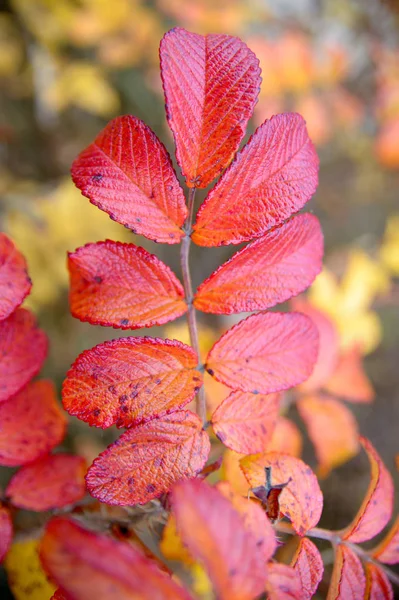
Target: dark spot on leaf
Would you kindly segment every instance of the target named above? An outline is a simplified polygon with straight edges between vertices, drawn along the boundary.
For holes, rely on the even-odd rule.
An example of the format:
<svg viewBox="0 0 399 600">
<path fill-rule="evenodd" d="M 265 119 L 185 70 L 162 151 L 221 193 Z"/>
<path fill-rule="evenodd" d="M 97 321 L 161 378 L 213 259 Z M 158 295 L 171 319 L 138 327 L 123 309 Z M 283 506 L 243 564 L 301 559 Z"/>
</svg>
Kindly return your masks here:
<svg viewBox="0 0 399 600">
<path fill-rule="evenodd" d="M 214 375 L 214 371 L 213 370 L 208 368 L 209 369 L 206 369 L 208 373 L 212 376 Z"/>
<path fill-rule="evenodd" d="M 129 324 L 129 320 L 127 319 L 123 319 L 120 321 L 120 325 L 123 326 L 127 326 Z"/>
<path fill-rule="evenodd" d="M 193 376 L 193 381 L 197 381 L 195 382 L 200 381 L 201 381 L 200 377 L 196 376 L 194 378 Z"/>
<path fill-rule="evenodd" d="M 116 389 L 114 385 L 112 385 L 108 387 L 109 392 L 112 393 L 116 393 Z"/>
<path fill-rule="evenodd" d="M 98 182 L 102 180 L 103 176 L 101 173 L 96 173 L 96 174 L 92 176 L 92 181 L 94 182 Z"/>
<path fill-rule="evenodd" d="M 155 380 L 155 384 L 157 385 L 161 384 L 161 378 L 160 380 L 159 378 Z"/>
<path fill-rule="evenodd" d="M 224 433 L 220 432 L 217 435 L 217 436 L 223 444 L 226 439 L 226 435 Z"/>
<path fill-rule="evenodd" d="M 256 544 L 257 547 L 261 547 L 263 544 L 263 540 L 261 539 L 259 539 Z"/>
<path fill-rule="evenodd" d="M 128 400 L 128 396 L 126 394 L 119 396 L 119 402 L 123 404 L 124 403 Z"/>
<path fill-rule="evenodd" d="M 96 276 L 93 278 L 96 283 L 101 284 L 103 280 L 104 279 L 100 276 Z"/>
<path fill-rule="evenodd" d="M 175 234 L 171 232 L 170 231 L 169 236 L 172 240 L 173 239 L 175 238 Z"/>
<path fill-rule="evenodd" d="M 129 407 L 125 405 L 124 404 L 121 408 L 121 411 L 126 414 L 129 410 Z"/>
<path fill-rule="evenodd" d="M 131 476 L 128 480 L 128 484 L 129 486 L 133 486 L 135 483 L 135 479 L 132 477 Z"/>
<path fill-rule="evenodd" d="M 96 409 L 94 410 L 93 411 L 93 416 L 98 417 L 100 415 L 101 411 L 100 409 Z"/>
<path fill-rule="evenodd" d="M 154 461 L 154 466 L 158 467 L 160 466 L 162 462 L 162 458 L 161 457 L 157 457 Z"/>
<path fill-rule="evenodd" d="M 254 390 L 251 392 L 255 395 L 258 395 L 259 393 L 259 391 L 258 390 Z"/>
<path fill-rule="evenodd" d="M 194 392 L 196 393 L 202 388 L 200 386 L 196 386 L 194 389 Z"/>
<path fill-rule="evenodd" d="M 137 217 L 136 216 L 136 221 L 137 223 L 141 223 L 142 222 L 141 218 Z"/>
<path fill-rule="evenodd" d="M 152 494 L 155 491 L 156 487 L 156 486 L 152 484 L 148 484 L 146 487 L 146 490 L 148 494 Z"/>
</svg>

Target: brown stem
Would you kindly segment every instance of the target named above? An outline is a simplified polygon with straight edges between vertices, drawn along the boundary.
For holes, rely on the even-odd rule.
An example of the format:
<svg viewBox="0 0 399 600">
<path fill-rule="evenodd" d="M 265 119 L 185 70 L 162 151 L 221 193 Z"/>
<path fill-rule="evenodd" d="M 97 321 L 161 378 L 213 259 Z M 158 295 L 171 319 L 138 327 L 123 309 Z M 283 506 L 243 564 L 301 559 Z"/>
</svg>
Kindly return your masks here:
<svg viewBox="0 0 399 600">
<path fill-rule="evenodd" d="M 186 300 L 188 307 L 187 318 L 190 336 L 191 344 L 197 355 L 200 362 L 200 351 L 196 315 L 196 311 L 193 302 L 193 291 L 189 263 L 189 254 L 191 242 L 191 236 L 195 196 L 196 188 L 190 188 L 188 198 L 188 215 L 183 228 L 186 234 L 182 241 L 180 255 L 182 274 Z M 196 396 L 196 411 L 204 424 L 206 421 L 206 412 L 205 391 L 203 385 Z"/>
<path fill-rule="evenodd" d="M 332 545 L 341 544 L 346 546 L 355 552 L 362 560 L 373 564 L 385 572 L 387 576 L 395 585 L 399 586 L 399 576 L 390 569 L 377 560 L 371 557 L 369 553 L 358 545 L 348 541 L 344 540 L 340 537 L 339 532 L 337 532 L 315 527 L 306 532 L 306 536 L 308 537 L 321 539 L 329 541 Z M 280 532 L 292 535 L 296 535 L 295 531 L 290 523 L 280 522 L 275 525 L 275 529 Z"/>
</svg>

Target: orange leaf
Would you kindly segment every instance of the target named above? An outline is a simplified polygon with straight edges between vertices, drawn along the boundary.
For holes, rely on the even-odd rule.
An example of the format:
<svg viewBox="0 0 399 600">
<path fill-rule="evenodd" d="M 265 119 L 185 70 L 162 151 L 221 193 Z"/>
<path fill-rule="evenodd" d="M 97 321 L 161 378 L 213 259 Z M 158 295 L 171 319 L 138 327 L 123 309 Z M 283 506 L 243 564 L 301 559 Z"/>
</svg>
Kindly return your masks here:
<svg viewBox="0 0 399 600">
<path fill-rule="evenodd" d="M 361 542 L 369 540 L 378 534 L 386 525 L 392 516 L 394 488 L 391 475 L 387 470 L 380 457 L 370 442 L 365 438 L 361 437 L 360 440 L 368 456 L 371 468 L 371 480 L 366 495 L 360 508 L 356 516 L 352 522 L 342 533 L 343 539 L 353 542 Z"/>
<path fill-rule="evenodd" d="M 307 537 L 301 539 L 295 554 L 291 562 L 291 565 L 298 574 L 301 582 L 302 600 L 307 600 L 313 597 L 323 576 L 324 569 L 323 560 L 318 549 Z"/>
<path fill-rule="evenodd" d="M 305 597 L 302 595 L 301 582 L 298 574 L 291 566 L 279 563 L 272 563 L 267 565 L 266 570 L 266 575 L 267 579 L 266 584 L 267 600 L 301 600 Z"/>
<path fill-rule="evenodd" d="M 327 597 L 327 600 L 359 600 L 364 598 L 365 591 L 366 587 L 365 578 L 361 561 L 352 549 L 341 544 L 337 546 L 335 554 L 335 561 L 329 589 Z"/>
<path fill-rule="evenodd" d="M 198 212 L 192 238 L 195 243 L 202 246 L 218 246 L 232 243 L 236 244 L 262 235 L 272 228 L 282 223 L 289 217 L 300 210 L 315 192 L 318 181 L 318 160 L 314 147 L 307 134 L 305 122 L 299 114 L 287 113 L 275 116 L 261 125 L 208 195 Z"/>
<path fill-rule="evenodd" d="M 271 467 L 271 477 L 273 486 L 287 483 L 279 497 L 280 510 L 291 522 L 298 535 L 304 536 L 308 530 L 317 525 L 321 515 L 323 503 L 323 497 L 316 477 L 312 471 L 302 460 L 289 455 L 276 452 L 243 457 L 240 461 L 240 465 L 244 474 L 252 488 L 265 485 L 265 467 Z"/>
<path fill-rule="evenodd" d="M 0 232 L 0 320 L 7 318 L 23 301 L 30 291 L 32 284 L 27 272 L 27 265 L 24 257 L 17 249 L 9 238 L 5 234 Z"/>
<path fill-rule="evenodd" d="M 352 412 L 341 402 L 332 398 L 313 396 L 307 396 L 297 401 L 297 408 L 307 428 L 309 436 L 315 448 L 317 459 L 319 463 L 320 475 L 327 476 L 330 470 L 342 464 L 358 453 L 359 449 L 359 436 L 357 422 Z"/>
<path fill-rule="evenodd" d="M 69 371 L 63 385 L 62 397 L 64 406 L 67 411 L 92 425 L 105 428 L 115 424 L 119 427 L 126 427 L 178 409 L 190 402 L 202 384 L 201 372 L 195 370 L 198 360 L 192 348 L 178 341 L 144 337 L 127 337 L 102 343 L 89 350 L 84 351 L 76 360 Z"/>
<path fill-rule="evenodd" d="M 260 313 L 251 316 L 237 324 L 221 337 L 208 354 L 206 369 L 217 380 L 236 390 L 267 394 L 289 388 L 302 382 L 310 375 L 317 356 L 318 336 L 316 328 L 308 317 L 297 313 Z"/>
<path fill-rule="evenodd" d="M 33 461 L 49 452 L 63 440 L 65 434 L 66 424 L 65 415 L 57 403 L 55 389 L 53 383 L 47 380 L 40 380 L 29 384 L 11 400 L 0 405 L 0 465 L 12 467 L 22 465 Z"/>
<path fill-rule="evenodd" d="M 394 600 L 394 595 L 392 586 L 387 576 L 383 570 L 377 566 L 369 562 L 365 562 L 366 585 L 365 600 Z"/>
<path fill-rule="evenodd" d="M 318 389 L 325 383 L 332 374 L 337 364 L 339 346 L 339 342 L 337 330 L 331 319 L 324 313 L 318 310 L 301 297 L 293 301 L 293 305 L 294 309 L 310 317 L 318 329 L 319 337 L 319 350 L 316 364 L 311 375 L 306 381 L 301 384 L 301 390 L 307 391 L 314 391 Z"/>
<path fill-rule="evenodd" d="M 302 436 L 296 424 L 287 418 L 280 416 L 277 420 L 273 434 L 267 449 L 270 452 L 274 451 L 298 457 L 301 455 L 302 447 Z"/>
<path fill-rule="evenodd" d="M 185 177 L 188 186 L 204 188 L 222 172 L 232 159 L 245 133 L 246 126 L 251 115 L 258 96 L 261 81 L 259 63 L 256 57 L 242 41 L 237 38 L 226 35 L 209 35 L 203 36 L 186 31 L 181 28 L 174 28 L 165 35 L 160 44 L 161 72 L 165 96 L 168 122 L 175 139 L 177 160 Z"/>
<path fill-rule="evenodd" d="M 272 437 L 279 411 L 279 398 L 278 394 L 266 395 L 260 394 L 256 395 L 239 391 L 232 393 L 221 403 L 213 414 L 211 420 L 212 425 L 217 436 L 226 446 L 239 453 L 248 454 L 265 451 Z"/>
<path fill-rule="evenodd" d="M 370 552 L 372 556 L 381 562 L 388 564 L 395 564 L 399 563 L 399 516 L 398 516 L 387 534 L 379 544 L 372 550 Z"/>
<path fill-rule="evenodd" d="M 336 368 L 324 387 L 330 393 L 352 402 L 371 402 L 374 398 L 375 393 L 371 384 L 364 370 L 362 362 L 362 357 L 357 347 L 354 347 L 349 350 L 341 354 Z"/>
<path fill-rule="evenodd" d="M 11 479 L 6 490 L 6 496 L 13 505 L 23 509 L 41 512 L 63 507 L 76 502 L 85 495 L 85 489 L 84 476 L 87 468 L 84 459 L 78 456 L 62 453 L 50 455 L 22 467 Z"/>
<path fill-rule="evenodd" d="M 157 599 L 168 600 L 190 600 L 190 595 L 162 571 L 136 547 L 126 543 L 116 541 L 105 535 L 101 535 L 84 529 L 74 521 L 63 517 L 55 517 L 47 525 L 41 545 L 40 554 L 43 565 L 50 576 L 61 588 L 68 598 L 75 600 L 86 600 L 91 597 L 100 600 L 153 600 Z"/>
<path fill-rule="evenodd" d="M 194 477 L 203 467 L 207 460 L 210 449 L 209 435 L 202 429 L 202 423 L 197 416 L 189 411 L 179 411 L 152 420 L 141 425 L 132 427 L 123 434 L 97 458 L 89 469 L 86 478 L 88 489 L 93 496 L 103 502 L 119 505 L 130 505 L 143 504 L 169 491 L 172 484 L 183 478 Z"/>
<path fill-rule="evenodd" d="M 321 270 L 323 250 L 323 236 L 317 218 L 307 213 L 295 217 L 238 252 L 226 263 L 219 268 L 199 286 L 194 302 L 196 308 L 205 312 L 217 314 L 227 314 L 263 310 L 289 299 L 306 289 Z"/>
<path fill-rule="evenodd" d="M 13 536 L 13 526 L 10 512 L 8 508 L 0 502 L 0 563 L 2 562 L 9 548 L 10 548 Z"/>
<path fill-rule="evenodd" d="M 47 352 L 47 339 L 45 333 L 37 327 L 36 321 L 32 313 L 23 308 L 19 308 L 9 317 L 0 323 L 0 403 L 10 398 L 21 390 L 33 376 L 38 373 L 45 359 Z"/>
<path fill-rule="evenodd" d="M 241 515 L 235 510 L 230 502 L 216 489 L 198 480 L 179 482 L 172 490 L 172 507 L 176 520 L 178 532 L 191 555 L 202 563 L 214 586 L 217 597 L 221 600 L 252 600 L 264 590 L 265 576 L 265 565 L 262 553 L 257 546 L 258 537 L 246 529 Z"/>
<path fill-rule="evenodd" d="M 155 241 L 172 244 L 179 243 L 185 233 L 181 229 L 187 214 L 183 192 L 177 179 L 169 154 L 153 132 L 140 120 L 130 115 L 125 115 L 114 119 L 105 127 L 92 144 L 81 153 L 73 163 L 71 172 L 74 183 L 91 202 L 110 215 L 112 219 L 124 225 L 136 233 L 141 234 Z"/>
<path fill-rule="evenodd" d="M 184 300 L 184 289 L 172 271 L 164 263 L 144 249 L 133 244 L 124 244 L 108 240 L 86 245 L 69 254 L 68 263 L 70 274 L 70 305 L 73 316 L 83 321 L 123 329 L 134 329 L 163 324 L 180 316 L 186 312 L 187 306 Z"/>
</svg>

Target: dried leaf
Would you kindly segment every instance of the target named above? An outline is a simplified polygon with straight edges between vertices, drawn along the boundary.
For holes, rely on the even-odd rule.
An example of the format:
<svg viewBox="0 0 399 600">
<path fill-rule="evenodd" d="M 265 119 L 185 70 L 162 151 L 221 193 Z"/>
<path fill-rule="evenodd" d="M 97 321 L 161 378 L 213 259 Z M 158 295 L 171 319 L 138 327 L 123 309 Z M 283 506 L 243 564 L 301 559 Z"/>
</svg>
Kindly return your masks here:
<svg viewBox="0 0 399 600">
<path fill-rule="evenodd" d="M 298 313 L 259 313 L 245 319 L 225 333 L 209 352 L 205 369 L 217 380 L 236 390 L 267 394 L 289 388 L 304 381 L 311 373 L 317 357 L 318 341 L 317 329 L 309 318 Z"/>
<path fill-rule="evenodd" d="M 30 291 L 31 287 L 31 281 L 27 272 L 27 266 L 25 258 L 17 249 L 11 240 L 5 234 L 0 232 L 0 320 L 7 318 L 23 301 Z"/>
<path fill-rule="evenodd" d="M 324 569 L 323 560 L 318 549 L 307 537 L 301 539 L 295 554 L 291 562 L 291 565 L 298 574 L 300 579 L 302 594 L 301 599 L 306 600 L 311 599 L 314 595 L 323 576 Z"/>
<path fill-rule="evenodd" d="M 8 508 L 0 502 L 0 563 L 2 562 L 6 555 L 11 545 L 12 540 L 13 536 L 13 525 L 10 512 Z"/>
<path fill-rule="evenodd" d="M 258 59 L 240 39 L 226 35 L 216 35 L 212 34 L 204 36 L 189 32 L 181 28 L 174 28 L 165 35 L 160 45 L 161 71 L 165 96 L 168 122 L 175 139 L 177 160 L 189 187 L 205 187 L 222 172 L 231 161 L 245 133 L 246 126 L 251 115 L 258 96 L 261 79 Z"/>
<path fill-rule="evenodd" d="M 392 515 L 394 490 L 392 478 L 372 444 L 365 438 L 361 437 L 360 441 L 369 458 L 371 470 L 371 480 L 366 495 L 360 508 L 356 516 L 352 522 L 342 533 L 343 539 L 356 543 L 369 540 L 375 536 L 386 526 Z"/>
<path fill-rule="evenodd" d="M 0 403 L 6 401 L 21 390 L 33 376 L 38 373 L 45 359 L 47 352 L 47 339 L 45 333 L 38 328 L 33 314 L 23 308 L 19 308 L 9 317 L 0 323 Z"/>
<path fill-rule="evenodd" d="M 124 329 L 133 329 L 163 324 L 180 316 L 186 312 L 187 306 L 184 300 L 184 291 L 182 285 L 168 266 L 144 249 L 133 244 L 124 244 L 108 240 L 92 244 L 88 244 L 69 254 L 68 263 L 70 275 L 70 305 L 73 316 L 89 323 Z"/>
<path fill-rule="evenodd" d="M 366 588 L 365 597 L 364 595 L 365 600 L 394 600 L 394 595 L 391 583 L 388 578 L 383 569 L 369 562 L 365 562 Z"/>
<path fill-rule="evenodd" d="M 47 456 L 23 467 L 13 475 L 6 489 L 6 496 L 13 505 L 23 509 L 41 512 L 63 507 L 79 501 L 85 494 L 84 476 L 87 468 L 84 459 L 78 456 L 61 453 Z"/>
<path fill-rule="evenodd" d="M 301 582 L 298 574 L 291 566 L 280 563 L 272 563 L 267 565 L 266 570 L 266 590 L 268 600 L 303 600 L 304 596 L 302 595 Z"/>
<path fill-rule="evenodd" d="M 399 563 L 399 516 L 398 516 L 387 534 L 383 539 L 374 549 L 370 551 L 371 555 L 382 563 L 391 564 L 395 564 Z"/>
<path fill-rule="evenodd" d="M 67 411 L 94 426 L 105 428 L 115 424 L 119 427 L 126 427 L 178 409 L 190 402 L 202 384 L 202 374 L 195 369 L 198 359 L 192 348 L 177 341 L 143 337 L 127 337 L 102 343 L 89 350 L 84 351 L 76 360 L 69 371 L 63 385 L 62 397 L 64 406 Z"/>
<path fill-rule="evenodd" d="M 238 252 L 226 263 L 219 268 L 199 286 L 194 302 L 196 308 L 205 312 L 217 314 L 227 314 L 263 310 L 289 299 L 306 289 L 322 269 L 323 237 L 317 217 L 307 214 L 301 214 L 275 229 Z"/>
<path fill-rule="evenodd" d="M 0 405 L 0 465 L 12 467 L 22 465 L 34 461 L 49 452 L 63 440 L 66 428 L 66 417 L 57 402 L 54 384 L 48 380 L 41 380 L 30 383 L 11 400 Z"/>
<path fill-rule="evenodd" d="M 375 393 L 371 383 L 365 373 L 360 352 L 358 347 L 355 346 L 341 354 L 336 368 L 324 387 L 330 393 L 352 402 L 370 402 L 374 399 Z"/>
<path fill-rule="evenodd" d="M 9 585 L 15 600 L 46 600 L 51 597 L 55 590 L 55 586 L 48 579 L 40 562 L 38 552 L 39 540 L 35 538 L 23 538 L 25 539 L 15 540 L 10 549 L 6 557 L 4 564 L 6 570 Z"/>
<path fill-rule="evenodd" d="M 301 460 L 292 456 L 275 452 L 244 457 L 239 463 L 252 489 L 265 484 L 265 467 L 271 467 L 271 477 L 273 486 L 287 483 L 279 498 L 280 510 L 291 522 L 298 535 L 304 536 L 308 530 L 317 525 L 321 515 L 323 503 L 323 497 L 316 477 L 310 468 Z"/>
<path fill-rule="evenodd" d="M 297 401 L 297 410 L 304 421 L 310 438 L 315 448 L 316 455 L 319 465 L 320 475 L 324 477 L 333 469 L 342 464 L 357 454 L 359 450 L 359 435 L 357 422 L 352 412 L 341 402 L 332 398 L 314 395 L 301 398 Z"/>
<path fill-rule="evenodd" d="M 202 423 L 197 416 L 189 411 L 178 411 L 171 414 L 156 418 L 144 424 L 130 428 L 115 442 L 108 447 L 94 462 L 88 471 L 86 478 L 88 490 L 96 498 L 109 504 L 124 505 L 143 504 L 168 491 L 173 483 L 183 478 L 194 477 L 203 467 L 207 460 L 210 449 L 209 435 L 202 429 Z"/>
<path fill-rule="evenodd" d="M 250 454 L 266 451 L 273 434 L 279 411 L 280 398 L 278 394 L 265 395 L 261 394 L 256 395 L 238 391 L 230 394 L 218 407 L 212 416 L 211 421 L 214 430 L 218 438 L 229 448 L 239 453 Z"/>
<path fill-rule="evenodd" d="M 74 600 L 86 600 L 91 597 L 100 600 L 109 600 L 113 598 L 122 600 L 190 600 L 190 595 L 164 573 L 136 547 L 126 543 L 118 542 L 107 536 L 98 534 L 84 529 L 74 521 L 63 517 L 55 517 L 47 525 L 40 549 L 41 560 L 46 570 L 54 581 Z"/>
<path fill-rule="evenodd" d="M 172 244 L 180 242 L 184 234 L 181 228 L 185 220 L 187 212 L 183 193 L 173 168 L 171 160 L 165 148 L 152 131 L 140 120 L 130 115 L 125 115 L 112 120 L 89 147 L 84 150 L 73 163 L 71 172 L 74 183 L 91 202 L 109 214 L 111 218 L 131 229 L 135 233 L 141 234 L 155 241 Z"/>
<path fill-rule="evenodd" d="M 236 244 L 262 235 L 272 228 L 282 223 L 289 217 L 300 210 L 315 192 L 318 181 L 318 159 L 312 143 L 308 136 L 303 118 L 294 112 L 274 116 L 259 127 L 209 194 L 198 212 L 192 238 L 195 243 L 202 246 L 217 246 L 232 243 Z"/>
<path fill-rule="evenodd" d="M 246 529 L 242 518 L 229 501 L 216 489 L 198 480 L 179 482 L 172 490 L 172 509 L 176 519 L 178 532 L 191 554 L 203 564 L 214 586 L 217 597 L 221 600 L 252 600 L 264 590 L 265 568 L 262 554 L 257 547 L 257 538 Z"/>
<path fill-rule="evenodd" d="M 365 578 L 361 561 L 352 549 L 341 544 L 336 547 L 334 566 L 327 598 L 327 600 L 358 600 L 364 598 L 366 586 Z"/>
</svg>

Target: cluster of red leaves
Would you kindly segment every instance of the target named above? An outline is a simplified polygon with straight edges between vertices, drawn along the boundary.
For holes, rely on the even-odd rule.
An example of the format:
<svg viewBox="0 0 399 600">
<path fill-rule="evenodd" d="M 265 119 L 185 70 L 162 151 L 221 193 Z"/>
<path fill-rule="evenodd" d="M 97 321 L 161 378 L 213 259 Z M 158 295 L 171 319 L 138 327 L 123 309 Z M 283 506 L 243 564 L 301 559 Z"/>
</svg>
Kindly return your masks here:
<svg viewBox="0 0 399 600">
<path fill-rule="evenodd" d="M 86 469 L 85 462 L 79 457 L 63 453 L 49 454 L 64 439 L 66 427 L 66 418 L 57 401 L 54 387 L 51 381 L 45 380 L 30 381 L 40 370 L 47 354 L 47 339 L 44 332 L 37 326 L 33 313 L 19 306 L 30 291 L 31 285 L 24 258 L 14 245 L 4 234 L 0 234 L 0 427 L 0 466 L 21 467 L 12 477 L 0 499 L 0 561 L 3 559 L 12 541 L 13 533 L 12 513 L 16 508 L 37 511 L 45 511 L 66 506 L 79 500 L 85 493 L 84 477 Z"/>
</svg>

